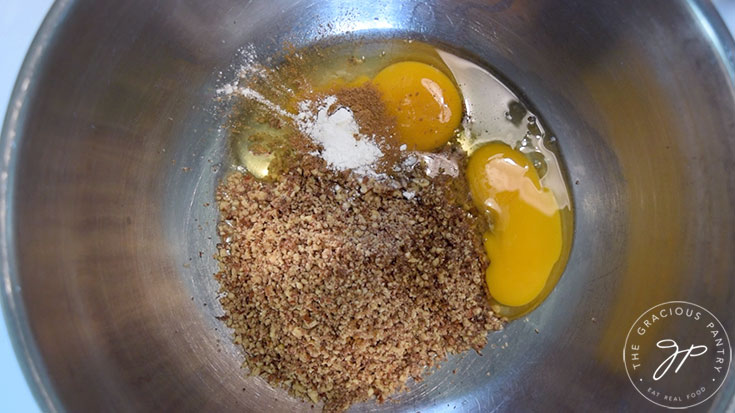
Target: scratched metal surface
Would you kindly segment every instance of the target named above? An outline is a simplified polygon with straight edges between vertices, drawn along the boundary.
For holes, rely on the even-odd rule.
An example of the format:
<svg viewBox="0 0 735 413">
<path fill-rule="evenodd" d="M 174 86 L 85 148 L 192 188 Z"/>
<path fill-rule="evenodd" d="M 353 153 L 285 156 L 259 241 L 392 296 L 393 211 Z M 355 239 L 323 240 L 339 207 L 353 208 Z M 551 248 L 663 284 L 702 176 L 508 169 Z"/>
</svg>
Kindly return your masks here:
<svg viewBox="0 0 735 413">
<path fill-rule="evenodd" d="M 707 4 L 681 1 L 494 1 L 176 1 L 172 0 L 111 2 L 61 0 L 54 7 L 25 64 L 3 129 L 2 190 L 0 194 L 4 296 L 9 325 L 38 400 L 47 411 L 310 411 L 310 406 L 291 399 L 260 379 L 245 377 L 239 366 L 243 358 L 216 317 L 221 311 L 215 302 L 216 284 L 212 278 L 215 212 L 209 204 L 223 153 L 222 115 L 212 97 L 221 71 L 228 77 L 237 48 L 252 42 L 262 56 L 278 52 L 284 41 L 303 46 L 318 39 L 353 35 L 406 36 L 441 43 L 498 73 L 517 89 L 557 136 L 573 182 L 576 234 L 568 267 L 557 288 L 539 309 L 490 337 L 486 350 L 452 358 L 437 371 L 388 404 L 358 404 L 353 411 L 647 411 L 654 407 L 636 393 L 626 376 L 620 355 L 628 328 L 643 310 L 666 300 L 682 299 L 708 306 L 735 338 L 733 271 L 735 267 L 734 156 L 733 43 Z M 720 394 L 697 409 L 723 412 L 735 393 L 732 374 Z"/>
</svg>

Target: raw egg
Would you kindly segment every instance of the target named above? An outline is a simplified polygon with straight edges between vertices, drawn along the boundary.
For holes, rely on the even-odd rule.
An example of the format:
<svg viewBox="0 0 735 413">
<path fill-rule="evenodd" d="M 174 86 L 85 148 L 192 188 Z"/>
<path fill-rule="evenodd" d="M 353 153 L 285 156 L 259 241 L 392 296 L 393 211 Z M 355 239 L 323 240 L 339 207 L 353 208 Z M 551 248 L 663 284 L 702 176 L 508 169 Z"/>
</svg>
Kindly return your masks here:
<svg viewBox="0 0 735 413">
<path fill-rule="evenodd" d="M 396 130 L 399 141 L 412 150 L 429 151 L 439 148 L 449 141 L 460 124 L 462 113 L 461 97 L 457 88 L 446 75 L 436 68 L 427 64 L 413 61 L 405 61 L 390 65 L 383 69 L 373 78 L 373 82 L 381 92 L 389 115 L 396 119 Z"/>
<path fill-rule="evenodd" d="M 541 186 L 538 174 L 530 161 L 520 152 L 503 143 L 489 143 L 476 150 L 470 157 L 467 168 L 467 178 L 474 203 L 490 220 L 493 228 L 484 235 L 484 244 L 490 263 L 486 273 L 486 280 L 490 295 L 499 303 L 509 306 L 522 306 L 530 303 L 542 292 L 555 263 L 559 260 L 562 248 L 562 225 L 559 207 L 551 191 Z"/>
</svg>

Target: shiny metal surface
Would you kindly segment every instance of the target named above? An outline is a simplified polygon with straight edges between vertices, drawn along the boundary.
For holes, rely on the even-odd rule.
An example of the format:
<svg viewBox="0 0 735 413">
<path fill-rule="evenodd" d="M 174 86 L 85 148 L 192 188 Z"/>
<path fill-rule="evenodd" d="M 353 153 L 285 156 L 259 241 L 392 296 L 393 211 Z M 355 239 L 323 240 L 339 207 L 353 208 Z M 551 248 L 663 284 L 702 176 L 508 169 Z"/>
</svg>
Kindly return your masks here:
<svg viewBox="0 0 735 413">
<path fill-rule="evenodd" d="M 707 3 L 676 1 L 392 1 L 142 1 L 110 2 L 61 0 L 55 5 L 29 54 L 10 105 L 3 132 L 0 207 L 3 298 L 17 349 L 38 399 L 47 411 L 312 411 L 259 379 L 245 377 L 239 366 L 243 359 L 219 321 L 213 259 L 215 212 L 209 203 L 223 152 L 222 115 L 212 97 L 221 72 L 228 77 L 237 48 L 252 42 L 262 55 L 279 51 L 285 40 L 301 46 L 319 38 L 355 34 L 410 36 L 447 45 L 496 70 L 522 93 L 558 137 L 571 176 L 576 213 L 576 234 L 568 267 L 557 288 L 540 308 L 492 337 L 482 356 L 471 354 L 454 358 L 394 403 L 357 405 L 354 411 L 647 411 L 655 408 L 630 385 L 622 363 L 622 348 L 629 326 L 647 308 L 668 300 L 687 300 L 706 306 L 735 338 L 735 138 L 734 42 Z M 731 374 L 719 394 L 694 410 L 732 411 L 735 376 Z"/>
</svg>

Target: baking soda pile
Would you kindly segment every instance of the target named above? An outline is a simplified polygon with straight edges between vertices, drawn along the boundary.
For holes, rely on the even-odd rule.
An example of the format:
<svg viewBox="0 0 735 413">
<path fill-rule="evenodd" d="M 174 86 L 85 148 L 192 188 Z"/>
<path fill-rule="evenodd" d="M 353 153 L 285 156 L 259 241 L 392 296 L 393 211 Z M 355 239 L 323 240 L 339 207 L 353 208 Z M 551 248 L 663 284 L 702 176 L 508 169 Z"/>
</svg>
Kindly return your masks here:
<svg viewBox="0 0 735 413">
<path fill-rule="evenodd" d="M 328 96 L 319 102 L 316 114 L 312 111 L 313 103 L 306 101 L 299 103 L 300 112 L 297 117 L 299 129 L 323 148 L 318 153 L 327 163 L 330 168 L 337 171 L 351 170 L 360 175 L 376 175 L 374 168 L 378 160 L 382 157 L 383 153 L 373 138 L 360 134 L 358 125 L 354 118 L 351 109 L 344 107 L 339 107 L 330 113 L 337 103 L 336 97 Z"/>
</svg>

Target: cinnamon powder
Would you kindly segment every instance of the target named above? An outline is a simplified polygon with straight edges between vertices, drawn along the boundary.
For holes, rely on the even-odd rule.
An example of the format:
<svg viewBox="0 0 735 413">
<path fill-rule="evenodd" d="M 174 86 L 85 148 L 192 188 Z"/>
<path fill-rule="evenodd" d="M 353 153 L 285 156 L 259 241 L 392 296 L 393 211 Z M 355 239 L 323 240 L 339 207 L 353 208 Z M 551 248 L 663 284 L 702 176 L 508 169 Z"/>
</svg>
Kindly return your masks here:
<svg viewBox="0 0 735 413">
<path fill-rule="evenodd" d="M 382 100 L 380 91 L 370 82 L 367 82 L 362 85 L 355 87 L 349 87 L 336 90 L 334 94 L 340 104 L 349 108 L 353 112 L 353 116 L 360 128 L 360 133 L 370 136 L 378 137 L 386 139 L 394 137 L 394 130 L 395 120 L 386 114 L 385 106 Z"/>
<path fill-rule="evenodd" d="M 388 171 L 398 158 L 400 142 L 396 139 L 395 128 L 395 118 L 388 115 L 381 93 L 370 81 L 359 86 L 342 88 L 332 92 L 337 99 L 338 103 L 342 106 L 348 107 L 352 112 L 361 134 L 372 137 L 381 147 L 384 155 L 377 168 Z"/>
</svg>

